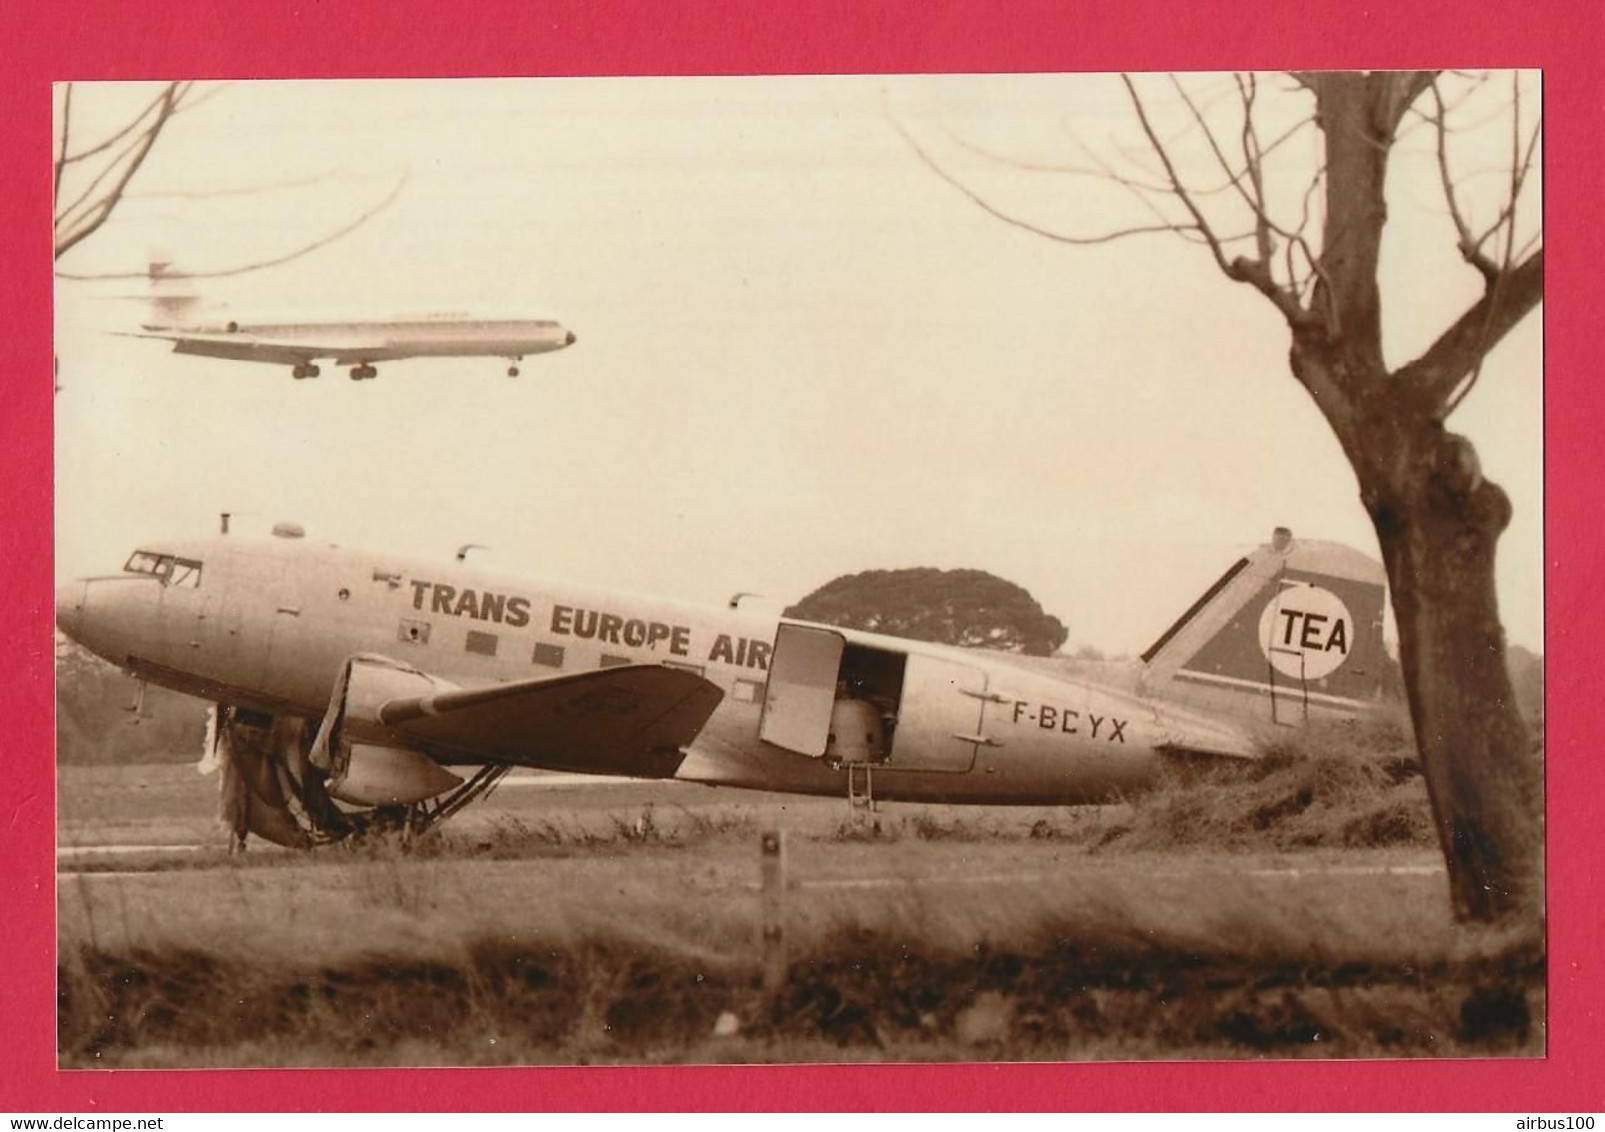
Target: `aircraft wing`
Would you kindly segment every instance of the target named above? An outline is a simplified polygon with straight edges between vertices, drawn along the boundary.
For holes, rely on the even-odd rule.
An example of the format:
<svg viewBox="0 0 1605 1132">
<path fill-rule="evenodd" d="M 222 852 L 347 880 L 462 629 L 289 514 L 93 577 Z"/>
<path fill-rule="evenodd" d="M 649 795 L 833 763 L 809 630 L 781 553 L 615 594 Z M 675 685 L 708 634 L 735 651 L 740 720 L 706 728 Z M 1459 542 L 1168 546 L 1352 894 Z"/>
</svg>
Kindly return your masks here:
<svg viewBox="0 0 1605 1132">
<path fill-rule="evenodd" d="M 144 332 L 114 332 L 122 336 L 152 339 L 174 342 L 174 353 L 234 360 L 296 365 L 343 353 L 345 347 L 336 348 L 312 344 L 285 344 L 238 333 L 172 332 L 148 331 Z"/>
<path fill-rule="evenodd" d="M 644 777 L 672 776 L 683 757 L 682 749 L 696 737 L 723 697 L 721 688 L 695 674 L 656 665 L 631 665 L 564 676 L 535 679 L 477 689 L 450 689 L 390 700 L 378 709 L 380 723 L 424 742 L 509 763 Z"/>
</svg>

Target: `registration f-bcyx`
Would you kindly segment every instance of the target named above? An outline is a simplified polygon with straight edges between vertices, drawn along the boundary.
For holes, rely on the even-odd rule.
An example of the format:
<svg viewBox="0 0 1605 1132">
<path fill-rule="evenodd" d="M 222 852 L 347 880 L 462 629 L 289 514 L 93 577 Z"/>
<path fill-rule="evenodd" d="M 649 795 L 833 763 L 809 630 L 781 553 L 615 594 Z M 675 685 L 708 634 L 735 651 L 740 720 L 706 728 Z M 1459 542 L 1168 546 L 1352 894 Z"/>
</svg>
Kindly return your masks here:
<svg viewBox="0 0 1605 1132">
<path fill-rule="evenodd" d="M 1253 758 L 1265 733 L 1323 716 L 1355 716 L 1371 710 L 1383 682 L 1383 578 L 1379 564 L 1342 544 L 1293 538 L 1285 529 L 1235 563 L 1153 644 L 1129 679 L 1106 682 L 1028 666 L 1009 654 L 951 648 L 729 607 L 707 609 L 477 571 L 464 560 L 420 561 L 312 542 L 290 523 L 268 537 L 146 542 L 118 574 L 69 582 L 56 593 L 58 627 L 83 646 L 144 680 L 216 702 L 210 757 L 225 767 L 225 814 L 236 833 L 302 846 L 389 824 L 417 830 L 459 811 L 515 766 L 873 800 L 1008 804 L 1096 804 L 1147 783 L 1167 756 Z"/>
</svg>

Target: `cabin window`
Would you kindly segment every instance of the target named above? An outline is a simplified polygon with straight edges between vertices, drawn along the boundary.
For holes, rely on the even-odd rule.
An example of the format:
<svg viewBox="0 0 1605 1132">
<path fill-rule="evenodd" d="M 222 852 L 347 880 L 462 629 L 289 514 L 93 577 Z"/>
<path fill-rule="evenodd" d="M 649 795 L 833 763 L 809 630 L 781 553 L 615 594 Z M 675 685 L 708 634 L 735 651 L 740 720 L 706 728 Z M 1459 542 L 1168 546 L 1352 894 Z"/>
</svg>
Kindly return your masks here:
<svg viewBox="0 0 1605 1132">
<path fill-rule="evenodd" d="M 202 568 L 200 561 L 152 552 L 135 551 L 124 566 L 124 572 L 153 576 L 160 580 L 164 586 L 199 588 Z"/>
<path fill-rule="evenodd" d="M 674 669 L 691 673 L 698 676 L 704 676 L 705 672 L 704 666 L 682 662 L 670 661 L 663 661 L 662 666 L 668 668 Z"/>
<path fill-rule="evenodd" d="M 762 701 L 764 685 L 760 682 L 744 678 L 738 678 L 735 682 L 731 693 L 732 699 L 738 702 L 757 703 Z"/>
<path fill-rule="evenodd" d="M 470 629 L 467 633 L 465 647 L 467 652 L 488 656 L 495 656 L 497 651 L 498 637 L 494 634 Z"/>
<path fill-rule="evenodd" d="M 600 667 L 604 668 L 608 668 L 628 665 L 634 662 L 628 657 L 608 654 L 603 654 L 600 659 Z"/>
<path fill-rule="evenodd" d="M 398 629 L 398 639 L 403 642 L 421 645 L 427 645 L 430 637 L 430 626 L 429 622 L 406 619 L 402 619 Z"/>
<path fill-rule="evenodd" d="M 563 646 L 542 642 L 535 645 L 532 659 L 534 664 L 555 668 L 560 668 L 564 665 L 565 651 Z"/>
</svg>

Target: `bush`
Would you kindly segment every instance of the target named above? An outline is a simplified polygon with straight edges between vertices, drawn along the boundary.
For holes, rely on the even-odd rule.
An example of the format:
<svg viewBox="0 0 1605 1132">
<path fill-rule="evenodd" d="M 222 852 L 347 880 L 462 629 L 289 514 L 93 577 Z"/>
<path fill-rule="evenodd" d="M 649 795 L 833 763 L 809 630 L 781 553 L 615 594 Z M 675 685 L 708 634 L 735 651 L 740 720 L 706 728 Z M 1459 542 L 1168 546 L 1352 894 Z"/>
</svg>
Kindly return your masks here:
<svg viewBox="0 0 1605 1132">
<path fill-rule="evenodd" d="M 1433 846 L 1435 837 L 1425 785 L 1408 730 L 1401 721 L 1392 719 L 1315 724 L 1264 745 L 1257 760 L 1177 759 L 1168 765 L 1153 789 L 1132 799 L 1130 816 L 1118 820 L 1104 833 L 1104 841 L 1119 839 L 1125 848 L 1162 849 L 1189 847 L 1282 849 Z"/>
</svg>

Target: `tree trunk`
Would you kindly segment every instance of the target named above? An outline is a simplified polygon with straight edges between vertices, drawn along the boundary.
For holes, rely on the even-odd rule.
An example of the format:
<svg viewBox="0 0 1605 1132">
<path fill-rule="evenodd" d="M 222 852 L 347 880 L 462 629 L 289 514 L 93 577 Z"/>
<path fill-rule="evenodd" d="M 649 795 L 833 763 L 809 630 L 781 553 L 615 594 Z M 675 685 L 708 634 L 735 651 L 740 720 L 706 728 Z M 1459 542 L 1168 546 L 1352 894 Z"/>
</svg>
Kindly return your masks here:
<svg viewBox="0 0 1605 1132">
<path fill-rule="evenodd" d="M 1418 748 L 1447 867 L 1455 915 L 1463 920 L 1539 923 L 1542 913 L 1542 770 L 1516 702 L 1506 660 L 1504 634 L 1497 609 L 1495 562 L 1497 542 L 1512 514 L 1503 489 L 1481 477 L 1472 445 L 1433 421 L 1395 415 L 1384 445 L 1373 444 L 1362 472 L 1362 492 L 1379 538 L 1398 626 L 1401 666 Z"/>
<path fill-rule="evenodd" d="M 1509 922 L 1536 931 L 1542 918 L 1542 768 L 1514 696 L 1497 605 L 1495 559 L 1498 539 L 1510 520 L 1511 506 L 1502 488 L 1482 477 L 1471 442 L 1447 430 L 1409 389 L 1355 357 L 1324 349 L 1309 339 L 1295 344 L 1292 367 L 1331 424 L 1356 473 L 1379 539 L 1398 627 L 1401 670 L 1433 814 L 1445 858 L 1455 916 L 1462 920 Z"/>
<path fill-rule="evenodd" d="M 1438 428 L 1436 437 L 1416 435 L 1400 462 L 1425 468 L 1391 484 L 1385 504 L 1372 510 L 1393 594 L 1405 686 L 1458 919 L 1487 921 L 1541 916 L 1542 808 L 1541 770 L 1516 703 L 1506 662 L 1503 631 L 1498 615 L 1494 572 L 1496 544 L 1510 517 L 1510 504 L 1501 488 L 1477 476 L 1469 443 Z"/>
</svg>

